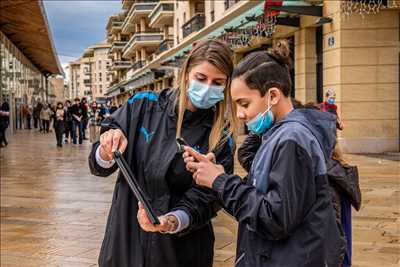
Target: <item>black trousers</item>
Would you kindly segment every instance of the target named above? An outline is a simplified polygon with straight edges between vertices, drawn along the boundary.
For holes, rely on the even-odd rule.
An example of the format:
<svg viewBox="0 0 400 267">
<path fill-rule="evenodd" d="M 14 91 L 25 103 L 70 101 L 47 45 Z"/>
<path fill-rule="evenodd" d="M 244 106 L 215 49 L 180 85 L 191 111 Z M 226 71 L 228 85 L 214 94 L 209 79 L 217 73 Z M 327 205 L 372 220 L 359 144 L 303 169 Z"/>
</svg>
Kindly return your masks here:
<svg viewBox="0 0 400 267">
<path fill-rule="evenodd" d="M 42 124 L 43 132 L 47 132 L 48 134 L 50 125 L 50 120 L 42 120 Z"/>
<path fill-rule="evenodd" d="M 68 121 L 64 122 L 65 139 L 66 138 L 67 140 L 70 136 L 71 140 L 73 138 L 73 134 L 72 132 L 73 128 L 72 121 Z"/>
<path fill-rule="evenodd" d="M 58 147 L 59 146 L 61 146 L 63 141 L 63 138 L 62 138 L 64 131 L 64 122 L 62 121 L 55 121 L 55 126 L 54 124 L 56 139 Z"/>
<path fill-rule="evenodd" d="M 5 145 L 9 144 L 8 143 L 6 139 L 6 133 L 5 133 L 7 128 L 3 127 L 0 126 L 0 144 L 2 147 L 3 143 Z"/>
<path fill-rule="evenodd" d="M 31 129 L 31 116 L 27 116 L 26 118 L 27 124 L 27 129 Z"/>
<path fill-rule="evenodd" d="M 34 122 L 34 128 L 38 128 L 38 121 L 39 123 L 40 124 L 39 119 L 38 118 L 34 116 L 33 118 Z M 40 128 L 40 125 L 39 124 L 39 126 Z"/>
</svg>

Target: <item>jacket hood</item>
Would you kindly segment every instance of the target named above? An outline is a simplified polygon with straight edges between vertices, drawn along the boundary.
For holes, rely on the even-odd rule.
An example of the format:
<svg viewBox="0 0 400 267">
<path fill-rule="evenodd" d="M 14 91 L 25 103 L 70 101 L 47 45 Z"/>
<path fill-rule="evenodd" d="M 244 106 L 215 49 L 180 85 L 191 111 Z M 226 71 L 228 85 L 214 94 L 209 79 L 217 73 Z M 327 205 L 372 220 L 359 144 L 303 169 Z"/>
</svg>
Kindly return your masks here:
<svg viewBox="0 0 400 267">
<path fill-rule="evenodd" d="M 266 135 L 270 135 L 277 129 L 284 124 L 290 122 L 297 122 L 301 124 L 309 130 L 314 136 L 318 141 L 324 154 L 326 160 L 330 158 L 336 143 L 336 116 L 328 112 L 325 112 L 313 109 L 309 109 L 299 108 L 300 109 L 295 109 L 288 114 L 285 118 L 280 121 L 275 123 L 271 129 L 267 131 Z"/>
</svg>

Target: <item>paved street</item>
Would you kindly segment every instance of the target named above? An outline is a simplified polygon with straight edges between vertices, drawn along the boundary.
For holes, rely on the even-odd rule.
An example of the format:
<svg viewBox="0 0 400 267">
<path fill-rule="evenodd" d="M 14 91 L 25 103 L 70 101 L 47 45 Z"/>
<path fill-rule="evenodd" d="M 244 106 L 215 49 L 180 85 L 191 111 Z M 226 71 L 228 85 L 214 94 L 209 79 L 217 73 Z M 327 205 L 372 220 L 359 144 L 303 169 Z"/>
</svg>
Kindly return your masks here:
<svg viewBox="0 0 400 267">
<path fill-rule="evenodd" d="M 61 149 L 57 149 L 54 134 L 41 134 L 33 131 L 20 131 L 10 138 L 9 146 L 1 151 L 1 266 L 97 266 L 97 259 L 112 195 L 115 178 L 101 178 L 92 176 L 89 172 L 87 164 L 87 157 L 90 147 L 88 142 L 80 146 L 66 145 Z M 400 266 L 400 196 L 399 163 L 397 155 L 375 155 L 371 156 L 359 155 L 346 155 L 348 162 L 359 166 L 361 184 L 363 195 L 363 207 L 360 213 L 353 212 L 353 228 L 354 266 Z M 214 221 L 216 236 L 215 266 L 219 267 L 232 266 L 235 248 L 235 239 L 236 223 L 221 211 L 219 215 Z"/>
</svg>

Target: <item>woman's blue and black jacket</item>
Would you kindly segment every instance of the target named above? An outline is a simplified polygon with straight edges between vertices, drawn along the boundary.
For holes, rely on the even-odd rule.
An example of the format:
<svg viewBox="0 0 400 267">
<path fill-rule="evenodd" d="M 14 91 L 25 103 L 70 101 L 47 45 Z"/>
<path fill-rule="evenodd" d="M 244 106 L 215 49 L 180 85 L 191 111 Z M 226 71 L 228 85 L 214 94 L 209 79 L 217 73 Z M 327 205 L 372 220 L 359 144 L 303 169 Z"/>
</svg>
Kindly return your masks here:
<svg viewBox="0 0 400 267">
<path fill-rule="evenodd" d="M 99 257 L 99 267 L 149 267 L 182 266 L 203 267 L 212 266 L 213 261 L 214 235 L 210 220 L 220 208 L 215 194 L 212 190 L 198 187 L 193 184 L 192 174 L 186 171 L 182 156 L 177 150 L 176 139 L 176 123 L 177 119 L 176 104 L 176 91 L 166 89 L 159 93 L 149 92 L 140 92 L 131 97 L 126 104 L 112 114 L 111 119 L 102 127 L 102 131 L 112 128 L 120 128 L 128 139 L 128 147 L 124 154 L 126 161 L 131 164 L 133 172 L 139 183 L 149 196 L 151 204 L 158 216 L 173 210 L 183 210 L 189 215 L 190 224 L 183 233 L 171 235 L 165 235 L 158 233 L 147 233 L 141 230 L 137 220 L 137 214 L 138 208 L 137 201 L 123 178 L 119 176 L 115 186 L 112 204 L 107 223 L 105 235 Z M 187 142 L 201 152 L 205 154 L 208 150 L 208 140 L 213 122 L 214 113 L 213 109 L 194 112 L 186 111 L 184 115 L 182 135 Z M 225 142 L 214 151 L 218 163 L 222 164 L 228 172 L 233 173 L 233 151 L 232 142 Z M 99 176 L 109 176 L 118 169 L 116 165 L 107 170 L 97 164 L 95 156 L 99 143 L 94 143 L 89 159 L 90 170 L 93 174 Z"/>
</svg>

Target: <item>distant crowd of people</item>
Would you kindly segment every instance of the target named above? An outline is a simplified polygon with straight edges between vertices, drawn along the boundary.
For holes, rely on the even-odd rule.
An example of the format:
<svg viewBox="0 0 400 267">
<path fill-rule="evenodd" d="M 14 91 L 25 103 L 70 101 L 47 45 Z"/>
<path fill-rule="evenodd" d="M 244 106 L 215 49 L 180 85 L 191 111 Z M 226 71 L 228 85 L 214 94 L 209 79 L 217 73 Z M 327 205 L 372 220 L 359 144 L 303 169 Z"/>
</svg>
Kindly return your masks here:
<svg viewBox="0 0 400 267">
<path fill-rule="evenodd" d="M 56 138 L 57 146 L 61 148 L 63 143 L 71 142 L 74 144 L 82 144 L 84 140 L 88 140 L 86 133 L 90 122 L 94 125 L 100 125 L 101 121 L 109 116 L 119 108 L 115 104 L 110 101 L 105 104 L 99 104 L 94 101 L 89 104 L 85 96 L 81 99 L 77 97 L 73 101 L 67 100 L 64 102 L 59 102 L 55 105 L 47 103 L 38 102 L 33 108 L 27 105 L 23 105 L 21 109 L 22 123 L 25 129 L 32 129 L 32 121 L 34 129 L 39 129 L 39 132 L 46 134 L 54 131 Z M 6 138 L 6 131 L 9 126 L 10 120 L 10 107 L 6 99 L 0 107 L 0 146 L 4 147 L 8 145 Z"/>
</svg>

